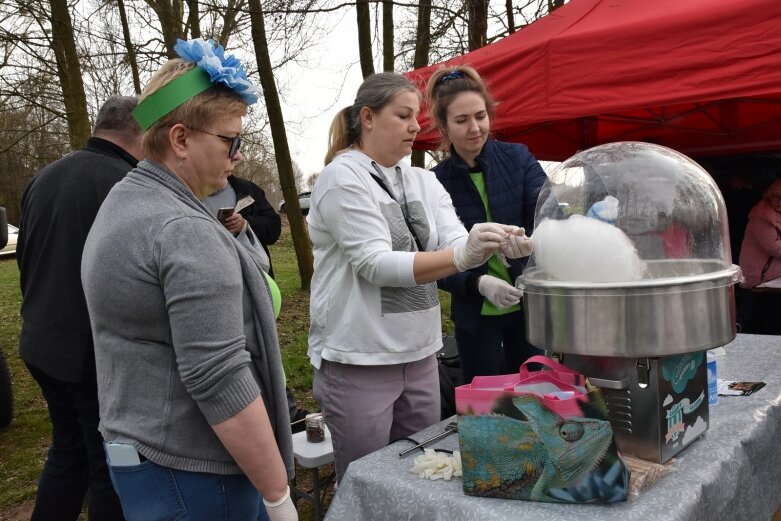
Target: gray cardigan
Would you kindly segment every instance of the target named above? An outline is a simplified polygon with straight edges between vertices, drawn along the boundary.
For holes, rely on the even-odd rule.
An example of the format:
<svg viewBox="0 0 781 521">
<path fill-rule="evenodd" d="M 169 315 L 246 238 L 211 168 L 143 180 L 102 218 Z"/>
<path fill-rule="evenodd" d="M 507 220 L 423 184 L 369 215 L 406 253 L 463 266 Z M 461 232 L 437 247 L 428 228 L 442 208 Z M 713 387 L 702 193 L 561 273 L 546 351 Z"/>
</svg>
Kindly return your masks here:
<svg viewBox="0 0 781 521">
<path fill-rule="evenodd" d="M 143 161 L 114 187 L 104 202 L 87 239 L 82 260 L 82 278 L 94 336 L 102 434 L 107 441 L 130 443 L 147 459 L 161 465 L 187 471 L 233 474 L 242 472 L 210 427 L 237 414 L 260 394 L 264 400 L 288 474 L 293 476 L 292 444 L 282 365 L 269 289 L 255 258 L 218 222 L 184 184 L 159 164 Z"/>
</svg>

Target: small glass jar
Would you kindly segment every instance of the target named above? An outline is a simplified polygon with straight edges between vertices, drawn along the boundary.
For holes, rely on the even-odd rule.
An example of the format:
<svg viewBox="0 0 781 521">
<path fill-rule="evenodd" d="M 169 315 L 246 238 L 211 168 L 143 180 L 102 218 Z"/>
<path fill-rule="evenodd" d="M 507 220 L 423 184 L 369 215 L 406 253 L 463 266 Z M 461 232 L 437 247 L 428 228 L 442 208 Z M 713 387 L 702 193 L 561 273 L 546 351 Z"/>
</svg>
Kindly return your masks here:
<svg viewBox="0 0 781 521">
<path fill-rule="evenodd" d="M 325 425 L 324 418 L 322 413 L 311 413 L 306 415 L 305 420 L 306 437 L 308 442 L 313 443 L 325 442 Z"/>
</svg>

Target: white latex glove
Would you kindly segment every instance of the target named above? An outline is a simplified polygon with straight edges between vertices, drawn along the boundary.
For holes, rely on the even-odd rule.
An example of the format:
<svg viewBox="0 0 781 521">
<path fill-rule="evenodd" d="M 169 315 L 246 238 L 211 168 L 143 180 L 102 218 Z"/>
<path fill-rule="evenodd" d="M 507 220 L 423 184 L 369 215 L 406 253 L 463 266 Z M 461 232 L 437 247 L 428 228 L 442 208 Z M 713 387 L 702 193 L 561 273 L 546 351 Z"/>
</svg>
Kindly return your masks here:
<svg viewBox="0 0 781 521">
<path fill-rule="evenodd" d="M 488 275 L 482 275 L 478 281 L 478 292 L 499 308 L 507 308 L 519 303 L 523 293 L 521 290 L 496 277 Z"/>
<path fill-rule="evenodd" d="M 454 477 L 462 476 L 462 469 L 460 455 L 460 451 L 454 451 L 452 455 L 437 452 L 427 447 L 424 451 L 424 455 L 418 456 L 414 459 L 414 464 L 409 472 L 419 475 L 420 478 L 434 480 L 442 479 L 450 481 Z"/>
<path fill-rule="evenodd" d="M 285 496 L 276 502 L 269 502 L 264 498 L 263 500 L 266 510 L 271 521 L 298 521 L 298 514 L 290 495 L 290 490 L 288 486 Z"/>
<path fill-rule="evenodd" d="M 503 246 L 501 250 L 502 254 L 507 258 L 514 259 L 528 256 L 531 254 L 533 247 L 531 239 L 526 236 L 524 227 L 512 227 L 514 228 L 510 235 L 506 246 Z"/>
<path fill-rule="evenodd" d="M 459 272 L 479 266 L 486 262 L 494 252 L 498 251 L 507 241 L 508 237 L 507 226 L 494 223 L 477 223 L 472 228 L 465 244 L 454 249 L 454 263 Z"/>
</svg>

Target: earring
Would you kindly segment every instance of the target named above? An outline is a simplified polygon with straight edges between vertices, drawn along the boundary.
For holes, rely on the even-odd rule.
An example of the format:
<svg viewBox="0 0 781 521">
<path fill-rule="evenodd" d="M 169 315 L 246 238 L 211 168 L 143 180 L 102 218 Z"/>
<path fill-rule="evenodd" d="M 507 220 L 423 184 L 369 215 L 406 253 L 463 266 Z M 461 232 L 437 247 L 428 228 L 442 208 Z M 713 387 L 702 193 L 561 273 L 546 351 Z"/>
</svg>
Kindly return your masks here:
<svg viewBox="0 0 781 521">
<path fill-rule="evenodd" d="M 187 157 L 179 157 L 178 160 L 178 167 L 181 169 L 183 167 L 183 163 L 186 158 Z"/>
</svg>

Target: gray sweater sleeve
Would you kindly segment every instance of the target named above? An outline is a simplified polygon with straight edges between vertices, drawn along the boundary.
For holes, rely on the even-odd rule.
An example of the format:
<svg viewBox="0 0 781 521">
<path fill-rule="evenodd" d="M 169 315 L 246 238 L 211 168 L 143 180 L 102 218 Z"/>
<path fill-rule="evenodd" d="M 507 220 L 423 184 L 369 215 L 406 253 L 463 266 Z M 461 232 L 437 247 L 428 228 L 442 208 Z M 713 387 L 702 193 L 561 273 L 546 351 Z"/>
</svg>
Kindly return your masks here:
<svg viewBox="0 0 781 521">
<path fill-rule="evenodd" d="M 241 411 L 261 394 L 250 368 L 250 354 L 245 350 L 244 317 L 242 301 L 243 281 L 239 260 L 230 236 L 209 219 L 189 217 L 171 220 L 161 231 L 155 243 L 155 253 L 169 320 L 173 347 L 181 380 L 210 424 L 220 423 Z"/>
</svg>

